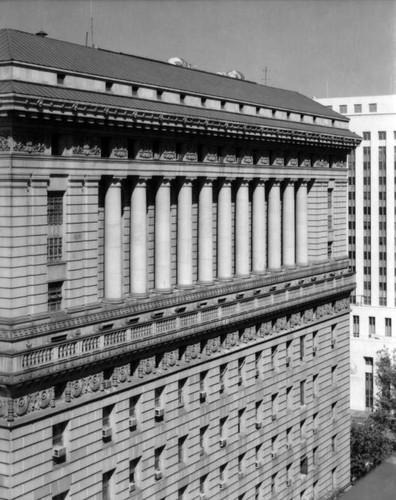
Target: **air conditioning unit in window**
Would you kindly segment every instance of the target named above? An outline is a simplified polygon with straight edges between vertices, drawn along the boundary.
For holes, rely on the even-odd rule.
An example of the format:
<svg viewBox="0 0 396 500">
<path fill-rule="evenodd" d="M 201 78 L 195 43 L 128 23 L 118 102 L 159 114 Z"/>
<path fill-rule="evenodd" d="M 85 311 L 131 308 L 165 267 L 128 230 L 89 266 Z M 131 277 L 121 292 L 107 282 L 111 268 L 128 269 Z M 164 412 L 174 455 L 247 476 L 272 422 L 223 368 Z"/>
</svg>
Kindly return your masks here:
<svg viewBox="0 0 396 500">
<path fill-rule="evenodd" d="M 290 356 L 286 356 L 286 364 L 287 366 L 290 365 L 291 361 L 291 357 Z"/>
<path fill-rule="evenodd" d="M 292 447 L 291 443 L 286 443 L 286 450 L 288 451 L 292 449 Z"/>
<path fill-rule="evenodd" d="M 318 429 L 319 428 L 315 427 L 313 429 L 313 433 L 315 436 L 318 432 Z"/>
<path fill-rule="evenodd" d="M 271 417 L 272 421 L 275 421 L 277 419 L 277 415 L 276 414 L 272 414 Z"/>
<path fill-rule="evenodd" d="M 158 470 L 156 470 L 154 475 L 156 480 L 158 480 L 162 479 L 162 471 Z"/>
<path fill-rule="evenodd" d="M 256 429 L 261 429 L 262 427 L 262 421 L 258 420 L 256 420 L 255 425 Z"/>
<path fill-rule="evenodd" d="M 54 459 L 59 459 L 57 460 L 64 458 L 66 455 L 66 447 L 64 446 L 55 446 L 53 449 L 52 455 Z"/>
<path fill-rule="evenodd" d="M 331 341 L 331 346 L 333 349 L 336 345 L 336 341 L 337 340 L 333 339 Z"/>
<path fill-rule="evenodd" d="M 136 428 L 137 425 L 137 421 L 135 417 L 130 417 L 129 420 L 129 428 L 132 429 Z"/>
<path fill-rule="evenodd" d="M 112 381 L 110 380 L 104 380 L 103 383 L 103 387 L 104 389 L 108 389 L 112 387 Z"/>
<path fill-rule="evenodd" d="M 262 465 L 261 461 L 257 460 L 254 462 L 254 464 L 256 469 L 260 468 Z"/>
<path fill-rule="evenodd" d="M 277 453 L 276 451 L 272 451 L 271 454 L 271 458 L 273 459 L 277 458 Z"/>
<path fill-rule="evenodd" d="M 110 427 L 103 427 L 102 430 L 102 438 L 105 439 L 111 439 L 112 435 L 112 428 Z"/>
<path fill-rule="evenodd" d="M 227 439 L 223 438 L 224 439 L 220 439 L 219 443 L 221 448 L 222 448 L 226 447 L 227 443 Z"/>
<path fill-rule="evenodd" d="M 221 490 L 225 489 L 226 485 L 225 481 L 221 481 L 219 484 L 219 489 Z"/>
<path fill-rule="evenodd" d="M 155 414 L 155 418 L 158 420 L 160 420 L 164 418 L 164 408 L 162 407 L 157 407 L 154 412 Z"/>
<path fill-rule="evenodd" d="M 199 497 L 200 499 L 201 500 L 206 500 L 207 498 L 206 493 L 202 492 L 201 492 Z"/>
<path fill-rule="evenodd" d="M 201 391 L 200 392 L 200 402 L 202 403 L 206 402 L 207 396 L 207 392 L 203 390 Z"/>
<path fill-rule="evenodd" d="M 135 489 L 136 487 L 134 482 L 131 482 L 129 485 L 129 492 L 131 492 L 135 491 Z"/>
<path fill-rule="evenodd" d="M 241 479 L 244 477 L 244 472 L 242 471 L 238 471 L 238 478 Z"/>
<path fill-rule="evenodd" d="M 287 479 L 286 481 L 286 485 L 287 487 L 291 487 L 292 485 L 292 481 L 291 479 Z"/>
<path fill-rule="evenodd" d="M 315 346 L 313 346 L 312 351 L 313 355 L 316 355 L 317 353 L 317 347 Z"/>
<path fill-rule="evenodd" d="M 220 393 L 224 393 L 225 391 L 225 385 L 224 383 L 220 383 L 220 389 L 219 387 Z"/>
<path fill-rule="evenodd" d="M 243 377 L 241 376 L 239 376 L 238 380 L 238 384 L 240 387 L 243 383 Z"/>
</svg>

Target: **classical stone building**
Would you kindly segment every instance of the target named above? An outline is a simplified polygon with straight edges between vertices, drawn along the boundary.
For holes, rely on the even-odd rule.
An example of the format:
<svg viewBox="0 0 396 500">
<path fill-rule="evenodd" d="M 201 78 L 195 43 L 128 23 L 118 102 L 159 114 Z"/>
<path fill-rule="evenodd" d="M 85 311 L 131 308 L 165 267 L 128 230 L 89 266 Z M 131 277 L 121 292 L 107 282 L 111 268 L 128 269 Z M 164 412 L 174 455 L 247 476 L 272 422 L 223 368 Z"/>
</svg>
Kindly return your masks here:
<svg viewBox="0 0 396 500">
<path fill-rule="evenodd" d="M 320 99 L 322 103 L 347 116 L 350 120 L 350 128 L 363 137 L 362 143 L 349 157 L 349 183 L 348 234 L 349 254 L 356 277 L 356 292 L 352 296 L 351 328 L 351 410 L 358 412 L 372 411 L 375 392 L 375 363 L 378 351 L 385 347 L 392 351 L 396 346 L 394 330 L 396 323 L 396 212 L 395 208 L 396 194 L 395 174 L 396 160 L 396 94 L 382 96 L 361 96 Z"/>
<path fill-rule="evenodd" d="M 294 499 L 314 498 L 349 483 L 349 296 L 355 285 L 347 257 L 346 234 L 347 153 L 359 143 L 344 117 L 299 94 L 205 72 L 4 29 L 0 33 L 0 245 L 0 357 L 0 499 L 5 500 L 81 500 Z"/>
</svg>

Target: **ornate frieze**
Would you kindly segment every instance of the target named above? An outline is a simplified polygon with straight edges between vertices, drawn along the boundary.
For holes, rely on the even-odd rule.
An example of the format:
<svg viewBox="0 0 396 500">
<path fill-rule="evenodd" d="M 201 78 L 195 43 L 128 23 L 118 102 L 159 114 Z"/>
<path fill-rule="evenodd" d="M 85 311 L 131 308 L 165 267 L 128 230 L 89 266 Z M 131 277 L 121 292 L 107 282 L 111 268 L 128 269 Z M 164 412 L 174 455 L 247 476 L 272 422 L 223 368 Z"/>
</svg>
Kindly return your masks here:
<svg viewBox="0 0 396 500">
<path fill-rule="evenodd" d="M 34 412 L 45 409 L 50 406 L 55 407 L 54 388 L 52 387 L 47 389 L 23 396 L 13 401 L 14 411 L 14 415 L 18 417 L 22 416 L 28 413 Z"/>
<path fill-rule="evenodd" d="M 197 145 L 195 144 L 186 144 L 185 147 L 182 157 L 183 161 L 198 161 L 198 156 Z"/>
<path fill-rule="evenodd" d="M 229 164 L 236 163 L 237 161 L 236 153 L 234 148 L 225 148 L 223 156 L 223 163 L 227 163 Z"/>
<path fill-rule="evenodd" d="M 10 138 L 11 134 L 9 130 L 3 129 L 5 130 L 0 130 L 0 152 L 6 152 L 10 151 Z"/>
<path fill-rule="evenodd" d="M 175 144 L 168 142 L 167 142 L 162 145 L 160 155 L 160 159 L 162 160 L 169 161 L 173 161 L 177 160 L 176 149 L 176 148 Z"/>
<path fill-rule="evenodd" d="M 248 150 L 243 150 L 242 149 L 240 159 L 241 157 L 241 164 L 246 165 L 253 165 L 254 161 L 254 159 L 252 151 Z"/>
<path fill-rule="evenodd" d="M 128 158 L 128 150 L 127 141 L 123 139 L 117 139 L 113 141 L 112 140 L 111 148 L 112 146 L 111 157 L 113 157 L 119 159 L 124 159 Z"/>
<path fill-rule="evenodd" d="M 86 137 L 74 136 L 73 139 L 72 155 L 76 156 L 99 157 L 101 156 L 101 151 L 100 142 L 98 138 L 92 137 Z"/>
<path fill-rule="evenodd" d="M 297 153 L 291 152 L 286 155 L 285 156 L 285 165 L 289 167 L 298 167 L 299 165 L 299 161 Z"/>
<path fill-rule="evenodd" d="M 145 358 L 147 359 L 140 360 L 138 367 L 138 378 L 142 378 L 148 375 L 154 374 L 156 370 L 155 357 L 156 356 L 151 356 L 153 357 Z"/>
<path fill-rule="evenodd" d="M 317 168 L 329 168 L 329 160 L 328 156 L 315 156 L 314 159 L 314 167 Z"/>
<path fill-rule="evenodd" d="M 280 151 L 272 151 L 271 154 L 271 165 L 276 166 L 284 166 L 285 162 L 284 153 Z"/>
<path fill-rule="evenodd" d="M 68 382 L 65 391 L 66 398 L 70 398 L 70 400 L 78 398 L 83 395 L 99 391 L 104 382 L 103 376 L 103 372 L 97 374 L 83 378 Z"/>
<path fill-rule="evenodd" d="M 261 152 L 258 157 L 257 160 L 257 165 L 264 166 L 269 166 L 270 164 L 270 156 L 268 152 Z"/>
<path fill-rule="evenodd" d="M 135 158 L 141 160 L 150 160 L 154 158 L 153 150 L 153 146 L 151 141 L 143 140 L 138 140 L 140 141 L 136 141 L 136 143 Z"/>
<path fill-rule="evenodd" d="M 32 154 L 35 153 L 45 153 L 47 148 L 46 143 L 45 137 L 44 133 L 38 133 L 31 130 L 21 131 L 16 132 L 13 136 L 13 146 L 12 148 L 14 152 L 20 152 Z"/>
<path fill-rule="evenodd" d="M 299 163 L 300 167 L 305 168 L 310 168 L 312 165 L 311 158 L 306 156 L 307 155 L 299 155 Z"/>
<path fill-rule="evenodd" d="M 203 161 L 206 162 L 218 162 L 219 160 L 218 151 L 216 146 L 207 146 L 205 151 Z"/>
</svg>

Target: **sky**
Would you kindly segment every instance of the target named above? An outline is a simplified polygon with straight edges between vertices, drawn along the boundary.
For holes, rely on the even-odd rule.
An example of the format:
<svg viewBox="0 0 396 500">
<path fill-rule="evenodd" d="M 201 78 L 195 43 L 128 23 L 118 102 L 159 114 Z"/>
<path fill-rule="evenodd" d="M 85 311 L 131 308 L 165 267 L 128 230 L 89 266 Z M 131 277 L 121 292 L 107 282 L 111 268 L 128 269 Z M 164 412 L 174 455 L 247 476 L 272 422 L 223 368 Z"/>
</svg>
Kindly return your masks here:
<svg viewBox="0 0 396 500">
<path fill-rule="evenodd" d="M 92 44 L 91 29 L 91 11 L 93 15 L 93 43 L 98 47 L 165 61 L 174 56 L 182 57 L 198 69 L 213 72 L 235 70 L 241 71 L 248 80 L 277 87 L 298 91 L 310 97 L 338 97 L 345 96 L 396 94 L 396 0 L 0 0 L 0 28 L 11 28 L 34 33 L 43 29 L 50 37 L 82 44 Z"/>
</svg>

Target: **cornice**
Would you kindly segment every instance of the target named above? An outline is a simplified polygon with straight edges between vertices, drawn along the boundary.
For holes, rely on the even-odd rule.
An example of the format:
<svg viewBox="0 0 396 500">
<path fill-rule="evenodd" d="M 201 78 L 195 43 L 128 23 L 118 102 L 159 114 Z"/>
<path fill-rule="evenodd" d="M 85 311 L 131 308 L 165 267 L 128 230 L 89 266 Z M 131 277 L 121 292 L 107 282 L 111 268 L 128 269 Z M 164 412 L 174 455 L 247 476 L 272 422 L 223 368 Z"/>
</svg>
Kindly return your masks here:
<svg viewBox="0 0 396 500">
<path fill-rule="evenodd" d="M 253 140 L 264 140 L 270 143 L 284 143 L 307 146 L 312 145 L 325 146 L 336 149 L 348 149 L 355 148 L 360 143 L 360 139 L 338 135 L 336 129 L 332 135 L 318 130 L 314 132 L 301 129 L 296 130 L 280 127 L 240 123 L 236 120 L 224 120 L 206 119 L 198 116 L 190 117 L 183 116 L 176 113 L 168 114 L 151 111 L 133 110 L 120 107 L 100 105 L 47 98 L 28 97 L 11 93 L 2 95 L 0 103 L 0 116 L 4 116 L 10 112 L 23 117 L 30 116 L 47 120 L 51 119 L 78 122 L 93 121 L 99 125 L 110 124 L 119 126 L 158 130 L 178 131 L 188 133 L 195 133 Z"/>
</svg>

